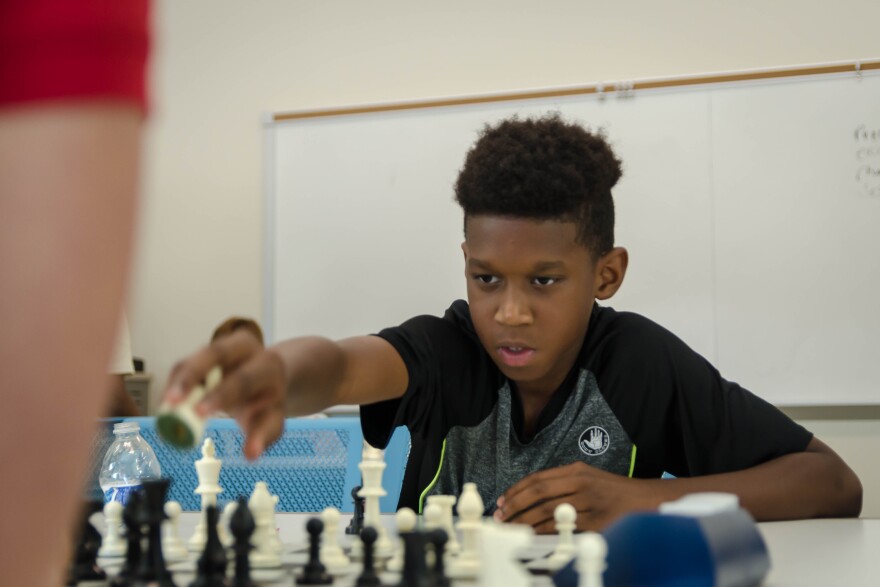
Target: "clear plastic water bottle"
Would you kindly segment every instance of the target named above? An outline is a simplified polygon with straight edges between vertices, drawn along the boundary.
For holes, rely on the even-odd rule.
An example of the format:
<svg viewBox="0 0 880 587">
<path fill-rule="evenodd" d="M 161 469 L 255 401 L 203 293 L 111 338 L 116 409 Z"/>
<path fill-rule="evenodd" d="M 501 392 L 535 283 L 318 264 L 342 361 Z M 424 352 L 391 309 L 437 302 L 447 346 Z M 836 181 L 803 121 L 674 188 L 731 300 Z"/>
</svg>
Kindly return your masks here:
<svg viewBox="0 0 880 587">
<path fill-rule="evenodd" d="M 105 454 L 99 477 L 99 483 L 104 495 L 104 502 L 117 501 L 123 504 L 127 503 L 129 495 L 141 486 L 143 480 L 161 478 L 161 470 L 159 462 L 153 450 L 140 434 L 140 425 L 136 422 L 123 422 L 114 424 L 115 439 Z"/>
</svg>

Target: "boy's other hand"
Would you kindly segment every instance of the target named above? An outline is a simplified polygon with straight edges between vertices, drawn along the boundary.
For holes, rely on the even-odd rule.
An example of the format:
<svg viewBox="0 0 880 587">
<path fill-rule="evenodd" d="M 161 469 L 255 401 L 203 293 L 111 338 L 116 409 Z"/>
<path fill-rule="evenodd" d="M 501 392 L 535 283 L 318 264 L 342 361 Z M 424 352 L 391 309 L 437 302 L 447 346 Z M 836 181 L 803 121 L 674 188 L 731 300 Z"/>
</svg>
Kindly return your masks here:
<svg viewBox="0 0 880 587">
<path fill-rule="evenodd" d="M 285 415 L 285 397 L 284 370 L 282 360 L 274 351 L 264 348 L 254 334 L 246 330 L 238 330 L 220 338 L 178 363 L 173 369 L 163 395 L 163 401 L 172 406 L 181 402 L 191 391 L 194 386 L 204 383 L 206 375 L 215 366 L 220 366 L 223 373 L 222 381 L 195 406 L 195 412 L 204 418 L 217 411 L 227 412 L 238 421 L 246 436 L 244 454 L 249 459 L 255 459 L 282 434 Z"/>
<path fill-rule="evenodd" d="M 576 462 L 568 465 L 538 472 L 524 478 L 511 487 L 498 499 L 495 520 L 531 525 L 538 534 L 555 533 L 554 510 L 561 503 L 570 503 L 577 510 L 576 529 L 581 531 L 602 529 L 623 514 L 637 510 L 651 508 L 647 487 L 639 480 L 616 475 L 590 466 L 582 462 Z"/>
</svg>

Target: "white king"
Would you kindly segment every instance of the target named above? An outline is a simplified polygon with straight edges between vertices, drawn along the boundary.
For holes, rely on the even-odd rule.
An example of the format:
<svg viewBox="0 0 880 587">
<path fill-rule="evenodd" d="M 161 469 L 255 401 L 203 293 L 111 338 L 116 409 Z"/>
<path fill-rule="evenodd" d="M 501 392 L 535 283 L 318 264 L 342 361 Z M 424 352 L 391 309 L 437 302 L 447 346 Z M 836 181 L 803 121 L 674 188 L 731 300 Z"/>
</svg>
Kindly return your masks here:
<svg viewBox="0 0 880 587">
<path fill-rule="evenodd" d="M 190 551 L 203 551 L 207 538 L 207 529 L 206 510 L 209 505 L 217 506 L 217 495 L 223 491 L 219 484 L 219 478 L 222 461 L 215 456 L 216 452 L 213 440 L 209 437 L 204 440 L 202 447 L 202 458 L 195 462 L 199 484 L 194 492 L 201 496 L 201 509 L 202 513 L 195 531 L 187 544 Z M 225 528 L 219 527 L 221 541 L 225 541 Z"/>
</svg>

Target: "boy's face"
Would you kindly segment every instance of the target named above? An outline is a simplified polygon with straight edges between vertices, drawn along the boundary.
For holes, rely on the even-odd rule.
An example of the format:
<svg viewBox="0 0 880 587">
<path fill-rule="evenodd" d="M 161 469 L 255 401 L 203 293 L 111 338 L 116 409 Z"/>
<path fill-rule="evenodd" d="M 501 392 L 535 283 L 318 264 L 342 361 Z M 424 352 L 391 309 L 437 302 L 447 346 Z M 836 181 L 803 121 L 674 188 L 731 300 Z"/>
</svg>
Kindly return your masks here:
<svg viewBox="0 0 880 587">
<path fill-rule="evenodd" d="M 575 222 L 541 221 L 492 216 L 472 216 L 467 219 L 466 239 L 463 245 L 469 304 L 476 331 L 484 347 L 504 374 L 516 382 L 520 392 L 551 393 L 560 385 L 573 365 L 583 343 L 597 290 L 603 288 L 602 263 L 595 263 L 590 252 L 576 240 Z"/>
</svg>

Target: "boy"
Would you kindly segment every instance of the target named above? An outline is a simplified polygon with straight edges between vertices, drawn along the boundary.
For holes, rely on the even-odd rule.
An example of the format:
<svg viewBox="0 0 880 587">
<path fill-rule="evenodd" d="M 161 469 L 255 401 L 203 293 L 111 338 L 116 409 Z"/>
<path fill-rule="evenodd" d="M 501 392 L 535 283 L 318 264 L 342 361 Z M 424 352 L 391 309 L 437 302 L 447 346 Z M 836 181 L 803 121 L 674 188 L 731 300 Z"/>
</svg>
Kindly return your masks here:
<svg viewBox="0 0 880 587">
<path fill-rule="evenodd" d="M 167 394 L 175 402 L 217 362 L 227 376 L 199 408 L 205 414 L 221 408 L 239 418 L 248 437 L 245 453 L 253 459 L 281 432 L 283 416 L 316 412 L 336 403 L 360 403 L 363 435 L 372 445 L 385 446 L 394 427 L 407 424 L 413 441 L 399 504 L 419 510 L 430 493 L 458 494 L 464 482 L 475 481 L 488 511 L 500 520 L 531 524 L 539 532 L 553 532 L 553 509 L 563 501 L 575 505 L 579 530 L 601 528 L 625 512 L 655 508 L 658 504 L 695 491 L 733 491 L 757 520 L 859 515 L 862 489 L 858 478 L 832 450 L 773 407 L 718 374 L 714 368 L 673 335 L 641 316 L 598 306 L 620 288 L 627 268 L 627 250 L 614 246 L 611 190 L 621 175 L 620 164 L 603 138 L 553 116 L 532 120 L 511 119 L 485 130 L 467 158 L 456 185 L 456 197 L 465 214 L 464 258 L 468 300 L 454 302 L 442 319 L 424 315 L 374 335 L 335 341 L 312 337 L 287 340 L 265 350 L 249 335 L 237 332 L 192 356 L 173 371 Z M 678 479 L 660 480 L 665 471 Z"/>
</svg>

